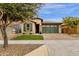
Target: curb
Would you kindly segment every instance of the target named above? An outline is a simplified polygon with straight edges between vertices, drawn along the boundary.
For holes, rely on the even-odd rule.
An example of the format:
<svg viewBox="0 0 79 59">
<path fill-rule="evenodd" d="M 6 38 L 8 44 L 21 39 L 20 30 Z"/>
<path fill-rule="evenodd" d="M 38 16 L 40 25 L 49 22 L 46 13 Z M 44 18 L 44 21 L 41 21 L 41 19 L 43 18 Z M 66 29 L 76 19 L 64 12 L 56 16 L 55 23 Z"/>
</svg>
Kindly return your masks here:
<svg viewBox="0 0 79 59">
<path fill-rule="evenodd" d="M 46 45 L 44 45 L 40 47 L 27 54 L 24 56 L 48 56 L 48 50 Z"/>
</svg>

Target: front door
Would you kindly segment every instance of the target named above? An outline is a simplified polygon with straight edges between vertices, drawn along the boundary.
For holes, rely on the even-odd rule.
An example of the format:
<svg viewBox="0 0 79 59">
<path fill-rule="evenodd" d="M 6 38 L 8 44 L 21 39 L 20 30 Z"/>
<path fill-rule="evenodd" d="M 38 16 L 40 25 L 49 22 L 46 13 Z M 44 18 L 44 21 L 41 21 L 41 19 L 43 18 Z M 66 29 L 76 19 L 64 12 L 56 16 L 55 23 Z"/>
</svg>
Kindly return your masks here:
<svg viewBox="0 0 79 59">
<path fill-rule="evenodd" d="M 39 24 L 36 24 L 36 33 L 39 33 Z"/>
</svg>

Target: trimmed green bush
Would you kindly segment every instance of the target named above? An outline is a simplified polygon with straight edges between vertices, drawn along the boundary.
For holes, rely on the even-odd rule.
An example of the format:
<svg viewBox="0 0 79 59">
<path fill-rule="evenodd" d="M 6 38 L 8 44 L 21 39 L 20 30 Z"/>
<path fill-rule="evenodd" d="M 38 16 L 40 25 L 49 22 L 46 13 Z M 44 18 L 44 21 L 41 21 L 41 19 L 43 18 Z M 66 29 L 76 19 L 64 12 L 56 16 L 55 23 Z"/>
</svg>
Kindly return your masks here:
<svg viewBox="0 0 79 59">
<path fill-rule="evenodd" d="M 43 36 L 41 35 L 20 35 L 22 36 L 18 36 L 12 39 L 13 40 L 43 40 Z"/>
</svg>

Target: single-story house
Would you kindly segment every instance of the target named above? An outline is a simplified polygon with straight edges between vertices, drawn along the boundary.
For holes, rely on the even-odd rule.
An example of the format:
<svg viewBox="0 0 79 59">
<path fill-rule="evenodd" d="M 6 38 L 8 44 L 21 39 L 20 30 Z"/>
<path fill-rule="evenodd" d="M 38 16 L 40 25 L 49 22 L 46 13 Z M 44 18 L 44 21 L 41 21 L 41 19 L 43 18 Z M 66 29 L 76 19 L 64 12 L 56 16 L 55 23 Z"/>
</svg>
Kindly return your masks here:
<svg viewBox="0 0 79 59">
<path fill-rule="evenodd" d="M 21 27 L 20 30 L 21 28 L 21 33 L 34 33 L 32 34 L 39 33 L 61 33 L 61 24 L 63 23 L 59 22 L 48 22 L 44 21 L 40 18 L 33 18 L 35 19 L 25 21 L 25 22 L 19 24 L 20 28 Z M 17 27 L 18 28 L 19 30 L 19 27 Z M 16 30 L 16 29 L 15 28 L 15 30 Z"/>
<path fill-rule="evenodd" d="M 52 22 L 44 21 L 40 18 L 33 18 L 35 19 L 25 21 L 23 22 L 14 22 L 11 27 L 10 25 L 7 29 L 7 32 L 10 33 L 34 33 L 32 34 L 39 33 L 61 33 L 62 32 L 61 29 L 61 24 L 63 23 L 59 22 Z"/>
</svg>

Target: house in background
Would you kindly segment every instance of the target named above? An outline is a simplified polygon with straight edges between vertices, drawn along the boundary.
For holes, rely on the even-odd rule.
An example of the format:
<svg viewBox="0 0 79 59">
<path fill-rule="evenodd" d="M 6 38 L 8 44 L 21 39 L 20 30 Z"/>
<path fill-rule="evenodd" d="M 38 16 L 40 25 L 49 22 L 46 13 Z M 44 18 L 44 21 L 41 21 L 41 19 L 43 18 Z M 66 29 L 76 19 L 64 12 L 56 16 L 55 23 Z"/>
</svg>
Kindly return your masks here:
<svg viewBox="0 0 79 59">
<path fill-rule="evenodd" d="M 33 18 L 35 19 L 24 21 L 26 22 L 20 23 L 19 27 L 20 25 L 21 29 L 21 33 L 33 33 L 31 34 L 40 33 L 61 33 L 62 32 L 61 29 L 61 24 L 63 23 L 59 22 L 50 22 L 44 21 L 40 18 Z"/>
<path fill-rule="evenodd" d="M 43 21 L 43 19 L 39 18 L 32 18 L 34 19 L 24 21 L 24 22 L 19 21 L 17 22 L 12 23 L 12 24 L 7 27 L 7 34 L 17 33 L 15 34 L 20 33 L 32 34 L 41 33 L 63 33 L 67 34 L 68 32 L 72 32 L 67 28 L 69 27 L 61 22 L 55 22 L 47 21 Z M 79 35 L 79 23 L 75 28 L 74 26 L 72 33 L 73 31 L 73 35 L 74 34 L 78 33 Z"/>
<path fill-rule="evenodd" d="M 24 33 L 29 34 L 30 32 L 30 34 L 43 33 L 61 33 L 62 32 L 61 28 L 62 30 L 61 25 L 63 23 L 59 22 L 53 22 L 43 21 L 43 19 L 39 18 L 33 18 L 35 19 L 25 21 L 23 22 L 16 22 L 12 23 L 12 25 L 7 27 L 7 33 L 10 33 L 8 34 L 13 33 Z"/>
</svg>

